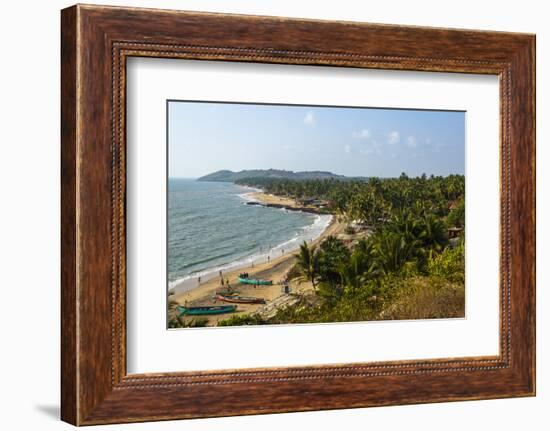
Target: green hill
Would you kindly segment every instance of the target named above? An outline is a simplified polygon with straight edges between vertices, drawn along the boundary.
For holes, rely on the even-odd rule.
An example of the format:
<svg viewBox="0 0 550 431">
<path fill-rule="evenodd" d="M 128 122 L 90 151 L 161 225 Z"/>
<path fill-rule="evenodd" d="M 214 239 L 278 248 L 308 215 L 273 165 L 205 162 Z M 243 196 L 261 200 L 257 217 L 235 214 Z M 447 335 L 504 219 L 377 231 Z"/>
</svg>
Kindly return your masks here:
<svg viewBox="0 0 550 431">
<path fill-rule="evenodd" d="M 238 172 L 234 172 L 229 170 L 222 170 L 214 172 L 199 178 L 198 181 L 227 182 L 233 182 L 247 178 L 269 178 L 278 179 L 301 180 L 328 179 L 342 179 L 347 178 L 341 175 L 337 175 L 326 171 L 306 171 L 296 172 L 284 170 L 269 169 L 267 170 L 243 170 Z"/>
</svg>

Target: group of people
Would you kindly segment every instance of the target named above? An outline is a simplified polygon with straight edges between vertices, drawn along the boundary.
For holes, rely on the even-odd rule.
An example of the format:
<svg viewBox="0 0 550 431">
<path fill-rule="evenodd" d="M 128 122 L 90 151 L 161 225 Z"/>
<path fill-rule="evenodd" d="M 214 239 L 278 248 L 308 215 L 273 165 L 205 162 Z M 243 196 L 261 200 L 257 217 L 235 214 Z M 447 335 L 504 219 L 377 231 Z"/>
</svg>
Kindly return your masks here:
<svg viewBox="0 0 550 431">
<path fill-rule="evenodd" d="M 224 282 L 223 273 L 221 269 L 219 272 L 221 286 L 224 286 Z M 226 285 L 229 290 L 231 287 L 229 283 L 229 279 L 227 277 L 225 280 L 225 285 Z M 200 285 L 202 281 L 202 277 L 200 276 L 198 276 L 197 280 L 199 285 Z"/>
</svg>

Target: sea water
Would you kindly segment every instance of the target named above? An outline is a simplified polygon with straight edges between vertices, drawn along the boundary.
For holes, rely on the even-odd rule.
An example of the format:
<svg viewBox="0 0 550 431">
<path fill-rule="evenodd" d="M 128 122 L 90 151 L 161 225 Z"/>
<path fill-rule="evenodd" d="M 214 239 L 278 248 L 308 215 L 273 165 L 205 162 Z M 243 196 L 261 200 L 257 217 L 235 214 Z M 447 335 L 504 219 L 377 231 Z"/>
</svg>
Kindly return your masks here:
<svg viewBox="0 0 550 431">
<path fill-rule="evenodd" d="M 178 290 L 187 290 L 197 284 L 188 282 L 201 277 L 203 281 L 216 275 L 220 272 L 248 266 L 257 262 L 264 262 L 269 258 L 275 258 L 296 250 L 301 243 L 315 239 L 326 229 L 331 219 L 331 215 L 318 215 L 275 208 L 245 204 L 254 199 L 250 196 L 255 190 L 226 182 L 207 182 L 190 179 L 168 179 L 168 275 L 169 287 Z"/>
</svg>

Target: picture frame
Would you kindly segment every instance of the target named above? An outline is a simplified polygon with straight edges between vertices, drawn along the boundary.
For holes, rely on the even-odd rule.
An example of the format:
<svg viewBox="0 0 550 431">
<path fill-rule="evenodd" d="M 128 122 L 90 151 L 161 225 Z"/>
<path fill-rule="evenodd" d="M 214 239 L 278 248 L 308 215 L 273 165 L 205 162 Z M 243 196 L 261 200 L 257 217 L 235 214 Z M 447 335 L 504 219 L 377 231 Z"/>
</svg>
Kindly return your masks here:
<svg viewBox="0 0 550 431">
<path fill-rule="evenodd" d="M 61 314 L 61 419 L 75 425 L 84 425 L 284 412 L 528 396 L 535 396 L 535 35 L 525 34 L 354 23 L 83 5 L 76 5 L 61 12 Z M 488 74 L 500 77 L 500 221 L 500 277 L 500 352 L 498 356 L 280 367 L 135 374 L 126 373 L 126 84 L 126 60 L 131 57 L 144 57 L 376 69 Z"/>
</svg>

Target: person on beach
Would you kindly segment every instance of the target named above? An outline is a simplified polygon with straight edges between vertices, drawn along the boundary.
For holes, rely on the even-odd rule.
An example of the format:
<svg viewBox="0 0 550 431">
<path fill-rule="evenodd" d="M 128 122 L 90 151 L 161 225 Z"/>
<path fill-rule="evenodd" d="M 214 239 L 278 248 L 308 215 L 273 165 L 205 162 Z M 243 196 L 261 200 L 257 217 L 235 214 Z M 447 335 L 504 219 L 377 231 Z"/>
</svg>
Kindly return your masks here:
<svg viewBox="0 0 550 431">
<path fill-rule="evenodd" d="M 201 282 L 201 276 L 199 276 L 198 279 L 198 283 L 200 286 Z"/>
</svg>

